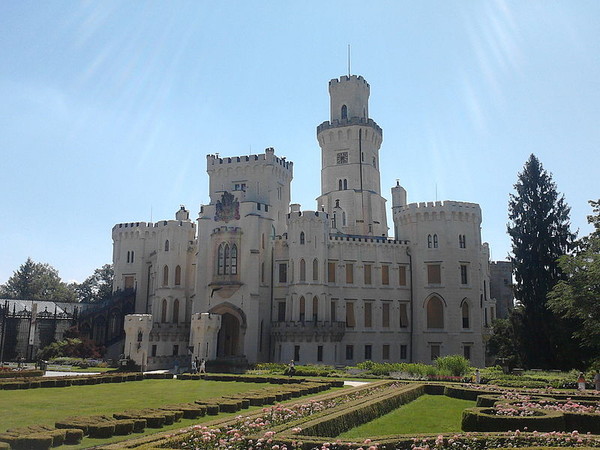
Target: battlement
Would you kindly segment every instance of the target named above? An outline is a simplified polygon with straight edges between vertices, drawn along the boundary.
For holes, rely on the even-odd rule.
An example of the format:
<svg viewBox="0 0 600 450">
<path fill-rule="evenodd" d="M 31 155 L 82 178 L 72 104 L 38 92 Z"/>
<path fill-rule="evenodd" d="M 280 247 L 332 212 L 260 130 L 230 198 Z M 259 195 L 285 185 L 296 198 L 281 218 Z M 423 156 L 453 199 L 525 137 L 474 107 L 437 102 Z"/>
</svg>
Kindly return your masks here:
<svg viewBox="0 0 600 450">
<path fill-rule="evenodd" d="M 132 231 L 132 229 L 148 229 L 164 227 L 183 227 L 187 228 L 194 229 L 195 225 L 193 222 L 177 220 L 165 220 L 154 223 L 140 222 L 124 223 L 116 224 L 113 228 L 113 232 L 119 232 Z"/>
<path fill-rule="evenodd" d="M 467 202 L 449 201 L 436 201 L 434 202 L 426 202 L 412 203 L 402 206 L 394 207 L 394 214 L 398 213 L 413 212 L 417 213 L 436 212 L 459 212 L 475 214 L 481 214 L 480 204 Z"/>
<path fill-rule="evenodd" d="M 350 117 L 352 118 L 337 120 L 337 119 L 330 121 L 325 121 L 318 126 L 317 127 L 317 135 L 324 131 L 337 128 L 342 127 L 353 125 L 359 125 L 366 126 L 371 128 L 377 132 L 382 135 L 383 131 L 381 127 L 372 119 L 369 118 L 367 119 L 360 117 Z"/>
<path fill-rule="evenodd" d="M 338 78 L 331 79 L 329 82 L 329 88 L 333 88 L 340 83 L 351 82 L 360 83 L 364 84 L 366 88 L 370 88 L 370 86 L 368 82 L 360 75 L 351 75 L 349 76 L 345 75 Z"/>
<path fill-rule="evenodd" d="M 218 154 L 211 154 L 207 155 L 207 170 L 210 171 L 212 166 L 229 165 L 261 165 L 265 164 L 272 165 L 278 165 L 285 169 L 289 170 L 291 172 L 293 169 L 293 162 L 287 161 L 285 157 L 280 158 L 274 155 L 274 148 L 266 148 L 264 154 L 251 155 L 228 157 L 219 157 Z"/>
<path fill-rule="evenodd" d="M 406 240 L 399 240 L 389 239 L 383 236 L 379 237 L 371 236 L 349 235 L 330 234 L 329 239 L 331 241 L 338 241 L 364 243 L 386 244 L 399 245 L 409 245 L 410 241 Z"/>
<path fill-rule="evenodd" d="M 311 219 L 315 217 L 324 220 L 328 220 L 328 214 L 323 211 L 314 211 L 308 210 L 306 211 L 293 211 L 287 214 L 287 218 L 289 219 L 302 218 Z"/>
</svg>

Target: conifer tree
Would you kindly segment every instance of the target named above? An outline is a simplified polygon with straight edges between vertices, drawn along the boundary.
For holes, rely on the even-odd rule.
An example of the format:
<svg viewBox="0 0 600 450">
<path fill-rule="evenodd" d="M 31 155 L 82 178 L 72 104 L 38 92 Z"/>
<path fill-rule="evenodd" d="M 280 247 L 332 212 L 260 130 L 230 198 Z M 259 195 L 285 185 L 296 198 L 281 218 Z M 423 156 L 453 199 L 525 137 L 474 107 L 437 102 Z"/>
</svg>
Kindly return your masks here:
<svg viewBox="0 0 600 450">
<path fill-rule="evenodd" d="M 510 195 L 508 232 L 512 241 L 512 251 L 511 260 L 514 270 L 515 282 L 515 296 L 522 308 L 522 321 L 519 332 L 520 336 L 521 358 L 525 365 L 531 368 L 555 368 L 571 364 L 563 359 L 572 354 L 569 333 L 565 331 L 565 324 L 547 308 L 547 295 L 562 277 L 557 259 L 571 249 L 575 236 L 570 230 L 569 208 L 563 196 L 559 195 L 551 176 L 542 166 L 539 160 L 532 154 L 526 163 L 514 186 L 516 193 Z"/>
</svg>

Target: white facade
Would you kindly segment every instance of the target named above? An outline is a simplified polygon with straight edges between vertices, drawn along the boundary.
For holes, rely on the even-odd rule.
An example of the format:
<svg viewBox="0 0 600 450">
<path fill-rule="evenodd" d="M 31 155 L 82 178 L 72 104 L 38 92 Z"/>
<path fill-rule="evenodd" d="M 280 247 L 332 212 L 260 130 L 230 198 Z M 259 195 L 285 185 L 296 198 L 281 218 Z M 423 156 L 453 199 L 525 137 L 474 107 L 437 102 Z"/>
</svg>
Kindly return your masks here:
<svg viewBox="0 0 600 450">
<path fill-rule="evenodd" d="M 385 200 L 381 195 L 379 164 L 383 131 L 368 115 L 369 84 L 359 75 L 330 80 L 331 117 L 317 128 L 317 137 L 322 153 L 321 190 L 315 211 L 301 211 L 300 205 L 290 204 L 293 164 L 267 148 L 264 154 L 225 158 L 207 155 L 207 166 L 210 182 L 210 203 L 201 207 L 196 226 L 183 206 L 176 214 L 176 220 L 119 224 L 113 228 L 115 289 L 136 288 L 136 315 L 127 316 L 125 353 L 147 368 L 169 367 L 192 356 L 204 359 L 284 362 L 293 359 L 301 363 L 352 364 L 365 360 L 399 362 L 430 362 L 439 355 L 463 354 L 480 367 L 484 362 L 484 339 L 496 302 L 489 297 L 489 248 L 481 240 L 481 210 L 477 204 L 451 201 L 408 204 L 406 191 L 399 185 L 392 188 L 393 237 L 388 236 Z"/>
</svg>

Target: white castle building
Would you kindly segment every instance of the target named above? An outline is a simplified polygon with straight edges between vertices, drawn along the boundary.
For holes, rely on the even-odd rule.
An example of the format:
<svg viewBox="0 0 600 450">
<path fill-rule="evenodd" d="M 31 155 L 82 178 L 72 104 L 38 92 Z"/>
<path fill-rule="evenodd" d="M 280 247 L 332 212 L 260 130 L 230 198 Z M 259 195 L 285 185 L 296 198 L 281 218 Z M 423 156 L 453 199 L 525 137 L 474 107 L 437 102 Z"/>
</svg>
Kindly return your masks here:
<svg viewBox="0 0 600 450">
<path fill-rule="evenodd" d="M 251 363 L 268 361 L 350 365 L 366 360 L 385 362 L 431 362 L 438 356 L 461 353 L 478 366 L 484 365 L 486 328 L 494 316 L 495 300 L 489 298 L 489 248 L 481 239 L 481 210 L 478 204 L 453 201 L 408 204 L 406 190 L 398 184 L 392 188 L 393 237 L 389 236 L 385 204 L 380 185 L 380 149 L 383 131 L 369 116 L 370 86 L 362 77 L 352 75 L 329 81 L 330 119 L 317 127 L 317 139 L 322 152 L 321 187 L 317 210 L 303 211 L 298 204 L 290 204 L 293 163 L 277 156 L 271 147 L 264 154 L 233 157 L 206 156 L 210 185 L 210 203 L 202 206 L 195 224 L 183 205 L 172 220 L 116 224 L 113 229 L 115 289 L 136 288 L 136 313 L 125 317 L 126 339 L 124 353 L 146 369 L 172 367 L 176 359 L 184 366 L 190 356 L 212 360 L 241 360 Z"/>
</svg>

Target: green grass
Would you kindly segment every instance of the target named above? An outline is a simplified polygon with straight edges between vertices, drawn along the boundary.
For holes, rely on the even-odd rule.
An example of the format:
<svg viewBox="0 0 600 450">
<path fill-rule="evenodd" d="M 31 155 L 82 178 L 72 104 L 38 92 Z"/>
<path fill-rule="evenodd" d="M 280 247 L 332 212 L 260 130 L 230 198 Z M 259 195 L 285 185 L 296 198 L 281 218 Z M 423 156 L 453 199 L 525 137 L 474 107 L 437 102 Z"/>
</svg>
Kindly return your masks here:
<svg viewBox="0 0 600 450">
<path fill-rule="evenodd" d="M 224 382 L 197 380 L 145 380 L 141 381 L 55 388 L 45 388 L 21 390 L 0 390 L 0 432 L 13 428 L 21 427 L 35 424 L 52 425 L 57 421 L 70 416 L 109 415 L 129 409 L 151 408 L 240 393 L 272 386 L 259 383 Z M 213 420 L 216 416 L 211 416 L 198 420 L 183 420 L 170 427 L 166 427 L 156 430 L 148 430 L 147 434 L 170 429 L 177 429 L 207 420 Z M 95 440 L 85 438 L 82 447 L 115 442 L 107 439 Z M 144 434 L 136 434 L 128 437 L 120 437 L 121 440 L 139 436 Z M 69 445 L 70 449 L 76 448 Z"/>
<path fill-rule="evenodd" d="M 460 432 L 462 412 L 465 408 L 474 407 L 476 402 L 457 399 L 439 395 L 423 395 L 415 400 L 377 419 L 358 427 L 354 428 L 339 436 L 340 439 L 353 439 L 384 435 L 399 434 L 434 433 Z"/>
</svg>

